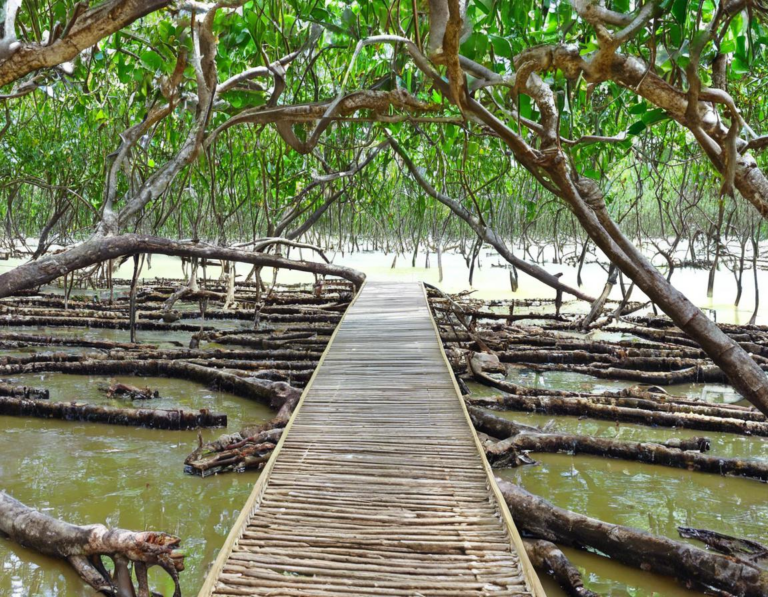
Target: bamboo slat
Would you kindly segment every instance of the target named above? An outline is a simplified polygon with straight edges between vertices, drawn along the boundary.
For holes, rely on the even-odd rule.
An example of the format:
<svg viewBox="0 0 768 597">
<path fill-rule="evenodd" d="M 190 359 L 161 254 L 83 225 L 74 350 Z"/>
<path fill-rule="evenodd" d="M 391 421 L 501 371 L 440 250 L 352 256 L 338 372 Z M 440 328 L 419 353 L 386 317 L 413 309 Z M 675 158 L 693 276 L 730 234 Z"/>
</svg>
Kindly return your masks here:
<svg viewBox="0 0 768 597">
<path fill-rule="evenodd" d="M 483 453 L 446 360 L 421 284 L 367 282 L 345 314 L 302 397 L 299 407 L 255 488 L 212 569 L 199 597 L 234 596 L 328 597 L 333 595 L 430 596 L 544 596 Z"/>
</svg>

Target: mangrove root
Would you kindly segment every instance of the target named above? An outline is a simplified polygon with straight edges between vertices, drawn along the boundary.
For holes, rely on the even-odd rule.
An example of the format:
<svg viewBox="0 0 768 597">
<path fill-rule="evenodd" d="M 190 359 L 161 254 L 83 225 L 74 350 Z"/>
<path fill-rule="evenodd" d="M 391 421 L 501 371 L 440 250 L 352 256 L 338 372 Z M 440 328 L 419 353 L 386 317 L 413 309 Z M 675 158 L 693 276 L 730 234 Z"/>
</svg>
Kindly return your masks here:
<svg viewBox="0 0 768 597">
<path fill-rule="evenodd" d="M 0 533 L 29 549 L 35 550 L 45 555 L 67 560 L 83 580 L 98 592 L 115 597 L 150 597 L 147 570 L 153 566 L 160 566 L 172 577 L 175 586 L 174 597 L 181 597 L 178 573 L 184 569 L 183 554 L 178 548 L 181 539 L 161 532 L 135 532 L 119 529 L 110 529 L 103 525 L 76 526 L 51 517 L 33 509 L 0 491 Z M 110 574 L 103 564 L 102 557 L 112 558 L 114 565 L 114 572 Z M 128 564 L 133 564 L 137 586 L 135 587 Z"/>
<path fill-rule="evenodd" d="M 599 552 L 615 560 L 644 571 L 673 577 L 689 588 L 743 597 L 765 597 L 768 593 L 768 571 L 748 561 L 709 552 L 687 544 L 629 527 L 608 523 L 557 507 L 509 482 L 496 479 L 518 528 L 524 533 L 559 544 Z"/>
</svg>

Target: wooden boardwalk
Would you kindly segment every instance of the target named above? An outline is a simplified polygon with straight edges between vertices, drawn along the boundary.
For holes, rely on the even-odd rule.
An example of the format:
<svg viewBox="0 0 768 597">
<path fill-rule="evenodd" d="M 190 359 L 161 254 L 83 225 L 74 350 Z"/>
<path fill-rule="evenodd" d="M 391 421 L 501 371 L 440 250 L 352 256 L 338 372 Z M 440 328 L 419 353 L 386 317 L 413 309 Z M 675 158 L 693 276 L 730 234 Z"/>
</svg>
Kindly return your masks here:
<svg viewBox="0 0 768 597">
<path fill-rule="evenodd" d="M 519 537 L 499 496 L 442 351 L 421 284 L 367 283 L 347 312 L 303 396 L 298 411 L 257 484 L 199 595 L 226 595 L 331 597 L 336 596 L 468 596 L 545 595 L 520 544 Z"/>
</svg>

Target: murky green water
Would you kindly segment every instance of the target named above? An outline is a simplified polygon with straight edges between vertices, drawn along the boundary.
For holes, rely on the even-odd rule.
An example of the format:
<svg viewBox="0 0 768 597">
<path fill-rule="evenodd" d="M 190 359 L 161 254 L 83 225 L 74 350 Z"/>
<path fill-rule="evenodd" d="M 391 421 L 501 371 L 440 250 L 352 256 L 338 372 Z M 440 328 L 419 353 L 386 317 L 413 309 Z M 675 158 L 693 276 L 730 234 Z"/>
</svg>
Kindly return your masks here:
<svg viewBox="0 0 768 597">
<path fill-rule="evenodd" d="M 183 474 L 181 462 L 195 444 L 196 432 L 157 431 L 110 426 L 0 417 L 0 486 L 23 501 L 78 524 L 99 522 L 131 529 L 160 529 L 180 535 L 188 552 L 187 569 L 181 576 L 185 596 L 195 595 L 209 566 L 258 475 L 226 475 L 203 480 Z M 768 542 L 768 486 L 755 482 L 586 456 L 535 455 L 542 464 L 498 473 L 561 506 L 606 520 L 676 537 L 675 525 L 694 525 Z M 67 566 L 0 540 L 0 597 L 45 596 L 77 597 L 92 594 Z M 713 439 L 712 455 L 768 459 L 768 440 L 726 434 L 659 428 L 509 412 L 510 417 L 528 424 L 542 424 L 555 418 L 557 430 L 631 440 L 655 440 L 706 434 Z M 598 594 L 619 597 L 691 597 L 698 594 L 681 588 L 671 580 L 633 569 L 592 554 L 566 549 L 567 556 L 581 568 L 588 586 Z M 229 431 L 238 429 L 241 421 L 266 421 L 272 414 L 261 405 L 180 380 L 125 378 L 127 382 L 159 388 L 163 398 L 153 404 L 158 407 L 211 408 L 229 413 Z M 466 289 L 468 271 L 461 255 L 444 255 L 445 281 L 439 285 L 434 253 L 431 268 L 410 268 L 410 259 L 399 258 L 397 268 L 391 269 L 392 256 L 380 253 L 330 254 L 335 262 L 367 271 L 370 279 L 425 280 L 451 292 Z M 716 309 L 719 322 L 744 322 L 750 317 L 753 299 L 748 286 L 740 309 L 732 306 L 733 283 L 716 284 L 714 299 L 705 298 L 707 272 L 678 269 L 672 281 L 702 307 Z M 499 260 L 493 256 L 475 271 L 476 297 L 497 299 L 553 297 L 552 291 L 522 274 L 519 292 L 511 294 L 507 270 L 489 266 Z M 26 377 L 23 382 L 52 388 L 52 399 L 109 402 L 96 388 L 102 378 L 48 374 Z M 567 372 L 517 372 L 519 384 L 585 391 L 616 389 L 633 384 L 600 380 Z M 733 395 L 728 386 L 694 385 L 667 388 L 672 393 L 730 401 Z M 157 255 L 142 276 L 180 277 L 178 260 Z M 176 342 L 188 345 L 189 332 L 139 332 L 139 341 L 169 346 Z M 599 293 L 606 275 L 598 266 L 587 265 L 583 275 L 588 292 Z M 128 331 L 95 329 L 79 332 L 94 339 L 128 340 Z M 312 282 L 312 276 L 295 272 L 280 272 L 281 283 Z M 51 335 L 70 334 L 71 329 L 20 327 L 18 331 Z M 575 285 L 575 270 L 571 267 L 546 265 L 552 273 L 565 272 L 564 280 Z M 564 594 L 547 578 L 542 578 L 548 595 L 558 597 Z M 240 323 L 212 321 L 207 325 L 239 327 Z M 758 323 L 768 323 L 768 306 L 758 315 Z M 208 268 L 209 279 L 218 276 L 218 268 Z M 237 272 L 246 275 L 250 267 L 243 264 Z M 118 276 L 131 277 L 129 265 Z M 206 437 L 220 434 L 220 430 L 205 432 Z M 767 276 L 760 281 L 765 295 Z M 55 350 L 93 350 L 51 347 Z M 264 279 L 271 279 L 271 271 L 263 272 Z"/>
<path fill-rule="evenodd" d="M 585 455 L 549 454 L 534 454 L 537 465 L 495 471 L 499 477 L 518 484 L 558 506 L 608 522 L 637 528 L 679 540 L 676 526 L 693 526 L 762 542 L 768 542 L 768 485 L 754 481 Z M 684 429 L 657 428 L 598 420 L 527 413 L 493 411 L 501 416 L 524 424 L 540 426 L 553 421 L 552 431 L 632 441 L 656 441 L 705 435 L 712 439 L 711 455 L 768 460 L 768 439 Z M 600 595 L 628 597 L 686 597 L 700 594 L 683 588 L 670 579 L 646 573 L 592 554 L 570 549 L 564 550 L 574 564 L 582 569 L 586 586 Z M 556 587 L 547 585 L 547 595 L 559 597 L 564 594 Z M 687 390 L 694 394 L 702 389 L 691 386 Z M 470 383 L 473 392 L 483 387 Z"/>
<path fill-rule="evenodd" d="M 0 487 L 16 498 L 51 515 L 78 524 L 100 523 L 133 530 L 161 530 L 178 535 L 187 554 L 185 571 L 180 574 L 184 596 L 196 595 L 206 570 L 226 536 L 259 474 L 251 473 L 225 475 L 204 479 L 183 474 L 183 459 L 195 447 L 197 431 L 163 431 L 96 424 L 0 417 Z M 0 541 L 0 596 L 79 597 L 92 594 L 66 564 L 46 558 L 6 541 Z M 238 430 L 243 422 L 264 422 L 273 416 L 270 410 L 262 405 L 188 381 L 163 378 L 116 377 L 121 381 L 160 390 L 161 399 L 151 401 L 151 407 L 164 408 L 209 409 L 229 414 L 228 431 Z M 14 381 L 51 388 L 51 400 L 80 400 L 102 404 L 124 405 L 124 401 L 108 399 L 97 387 L 108 378 L 53 373 L 15 376 Z M 164 573 L 157 568 L 153 576 L 166 595 L 172 594 L 172 587 L 165 582 Z M 205 439 L 216 437 L 226 430 L 204 430 Z"/>
</svg>

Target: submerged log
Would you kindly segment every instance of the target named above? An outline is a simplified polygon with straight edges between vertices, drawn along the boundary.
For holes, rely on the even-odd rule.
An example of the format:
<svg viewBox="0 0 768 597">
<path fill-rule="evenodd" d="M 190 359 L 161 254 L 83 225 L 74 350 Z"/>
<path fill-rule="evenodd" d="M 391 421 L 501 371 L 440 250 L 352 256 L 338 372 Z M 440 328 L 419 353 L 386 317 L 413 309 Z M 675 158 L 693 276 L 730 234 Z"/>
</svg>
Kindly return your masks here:
<svg viewBox="0 0 768 597">
<path fill-rule="evenodd" d="M 746 597 L 765 597 L 768 593 L 768 571 L 747 561 L 712 553 L 696 547 L 629 527 L 608 523 L 557 507 L 509 482 L 497 478 L 498 484 L 518 528 L 524 533 L 559 544 L 599 552 L 615 560 L 639 569 L 675 578 L 687 587 L 723 595 Z"/>
<path fill-rule="evenodd" d="M 51 517 L 33 509 L 0 491 L 0 536 L 4 536 L 27 548 L 45 555 L 66 560 L 72 566 L 83 581 L 102 594 L 117 597 L 149 597 L 148 569 L 153 566 L 160 566 L 172 577 L 175 589 L 173 597 L 181 597 L 178 573 L 184 569 L 184 553 L 177 549 L 181 539 L 161 532 L 136 532 L 120 529 L 110 529 L 103 525 L 76 526 Z M 114 573 L 107 572 L 102 557 L 112 558 Z M 132 563 L 137 585 L 135 589 L 129 567 Z"/>
<path fill-rule="evenodd" d="M 147 400 L 157 398 L 159 398 L 159 392 L 151 390 L 150 388 L 141 388 L 128 384 L 112 381 L 109 385 L 99 388 L 111 397 L 117 396 L 118 397 L 128 398 L 132 400 Z"/>
<path fill-rule="evenodd" d="M 227 427 L 227 414 L 213 413 L 203 408 L 198 412 L 173 410 L 117 408 L 76 402 L 55 402 L 6 397 L 0 397 L 0 415 L 101 423 L 158 429 L 179 430 L 218 427 Z"/>
<path fill-rule="evenodd" d="M 473 424 L 478 430 L 501 440 L 497 442 L 486 442 L 484 446 L 489 461 L 496 466 L 511 466 L 534 463 L 525 456 L 529 453 L 552 453 L 585 454 L 609 458 L 633 461 L 706 473 L 744 477 L 768 482 L 768 463 L 756 460 L 710 456 L 703 453 L 709 450 L 711 441 L 707 438 L 691 438 L 687 440 L 670 440 L 664 443 L 627 441 L 572 434 L 546 432 L 530 426 L 523 426 L 470 405 L 469 410 Z"/>
<path fill-rule="evenodd" d="M 727 535 L 704 529 L 700 529 L 689 527 L 678 527 L 678 532 L 682 538 L 691 538 L 700 541 L 712 549 L 724 554 L 755 562 L 768 561 L 768 546 L 757 542 Z"/>
<path fill-rule="evenodd" d="M 19 397 L 33 399 L 44 400 L 48 399 L 50 395 L 48 389 L 14 385 L 6 383 L 0 382 L 0 396 Z"/>
</svg>

